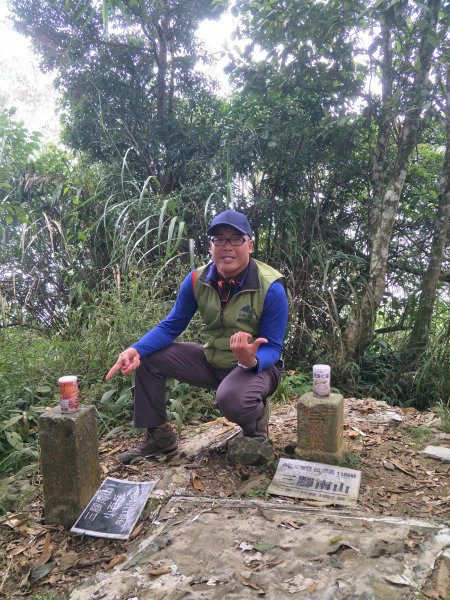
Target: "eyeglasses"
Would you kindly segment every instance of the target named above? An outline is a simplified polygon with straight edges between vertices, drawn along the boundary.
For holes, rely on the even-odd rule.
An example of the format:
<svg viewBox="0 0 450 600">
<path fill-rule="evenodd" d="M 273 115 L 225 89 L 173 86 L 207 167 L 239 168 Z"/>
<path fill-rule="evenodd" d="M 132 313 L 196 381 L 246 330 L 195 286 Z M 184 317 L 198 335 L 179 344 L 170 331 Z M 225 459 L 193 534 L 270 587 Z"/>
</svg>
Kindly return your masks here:
<svg viewBox="0 0 450 600">
<path fill-rule="evenodd" d="M 233 236 L 229 238 L 222 236 L 214 236 L 216 237 L 211 237 L 211 241 L 215 247 L 221 247 L 225 246 L 228 241 L 231 246 L 237 247 L 242 246 L 245 242 L 250 241 L 245 237 L 237 236 Z"/>
</svg>

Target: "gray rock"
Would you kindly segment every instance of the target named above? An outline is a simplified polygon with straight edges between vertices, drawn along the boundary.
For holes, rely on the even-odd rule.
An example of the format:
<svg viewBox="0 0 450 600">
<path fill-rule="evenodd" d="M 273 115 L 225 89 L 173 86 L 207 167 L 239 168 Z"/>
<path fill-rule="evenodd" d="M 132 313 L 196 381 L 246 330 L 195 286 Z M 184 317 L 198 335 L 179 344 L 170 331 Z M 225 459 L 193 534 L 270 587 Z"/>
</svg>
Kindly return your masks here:
<svg viewBox="0 0 450 600">
<path fill-rule="evenodd" d="M 269 440 L 261 441 L 257 438 L 239 437 L 232 440 L 229 444 L 227 454 L 228 461 L 233 464 L 239 464 L 249 466 L 261 466 L 267 464 L 273 457 L 271 446 Z"/>
<path fill-rule="evenodd" d="M 16 476 L 12 476 L 5 479 L 0 482 L 0 509 L 6 512 L 9 511 L 21 511 L 26 505 L 30 503 L 31 499 L 39 493 L 39 488 L 35 486 L 26 478 L 21 478 L 18 473 Z"/>
<path fill-rule="evenodd" d="M 450 448 L 438 446 L 427 446 L 421 453 L 426 456 L 433 458 L 439 459 L 445 462 L 450 462 Z"/>
<path fill-rule="evenodd" d="M 242 497 L 256 495 L 265 495 L 267 489 L 270 483 L 270 479 L 265 472 L 257 472 L 242 484 L 236 489 L 236 493 L 237 497 Z"/>
</svg>

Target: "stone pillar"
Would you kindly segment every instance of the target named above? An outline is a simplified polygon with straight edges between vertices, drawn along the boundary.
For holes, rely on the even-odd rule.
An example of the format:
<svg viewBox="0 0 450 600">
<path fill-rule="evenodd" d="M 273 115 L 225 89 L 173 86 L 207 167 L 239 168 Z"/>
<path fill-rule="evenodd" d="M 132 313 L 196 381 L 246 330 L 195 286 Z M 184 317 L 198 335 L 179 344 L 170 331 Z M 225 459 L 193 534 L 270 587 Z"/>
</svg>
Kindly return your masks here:
<svg viewBox="0 0 450 600">
<path fill-rule="evenodd" d="M 81 406 L 78 412 L 62 414 L 59 405 L 42 414 L 39 419 L 39 438 L 41 453 L 41 466 L 43 481 L 45 520 L 47 524 L 63 525 L 68 528 L 72 526 L 100 485 L 100 470 L 96 421 L 94 406 Z"/>
<path fill-rule="evenodd" d="M 344 410 L 343 395 L 332 393 L 327 397 L 317 397 L 311 392 L 303 395 L 297 403 L 298 427 L 298 439 L 295 453 L 300 459 L 328 464 L 336 464 L 342 461 L 344 453 L 343 429 L 344 421 Z"/>
</svg>

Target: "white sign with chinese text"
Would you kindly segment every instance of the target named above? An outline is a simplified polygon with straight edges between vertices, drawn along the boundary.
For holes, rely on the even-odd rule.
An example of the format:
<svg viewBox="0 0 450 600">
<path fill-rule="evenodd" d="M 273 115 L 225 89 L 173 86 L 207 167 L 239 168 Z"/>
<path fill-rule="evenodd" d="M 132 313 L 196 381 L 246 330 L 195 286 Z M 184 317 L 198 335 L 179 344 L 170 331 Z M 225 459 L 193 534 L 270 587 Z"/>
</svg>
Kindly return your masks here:
<svg viewBox="0 0 450 600">
<path fill-rule="evenodd" d="M 71 529 L 72 533 L 108 538 L 121 539 L 127 539 L 131 533 L 141 513 L 156 482 L 139 482 L 123 480 L 108 477 L 103 482 Z"/>
<path fill-rule="evenodd" d="M 356 470 L 343 467 L 286 458 L 280 458 L 274 478 L 266 492 L 270 494 L 313 500 L 326 503 L 350 506 L 355 506 L 358 498 L 361 476 L 361 472 Z"/>
</svg>

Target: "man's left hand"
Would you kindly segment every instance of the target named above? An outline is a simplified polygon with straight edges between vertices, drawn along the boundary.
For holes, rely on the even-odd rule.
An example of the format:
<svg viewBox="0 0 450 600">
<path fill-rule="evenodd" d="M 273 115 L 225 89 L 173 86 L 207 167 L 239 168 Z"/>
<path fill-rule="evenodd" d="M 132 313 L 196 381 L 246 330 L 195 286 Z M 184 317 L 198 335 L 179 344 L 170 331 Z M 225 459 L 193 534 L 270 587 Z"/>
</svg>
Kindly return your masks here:
<svg viewBox="0 0 450 600">
<path fill-rule="evenodd" d="M 230 348 L 240 364 L 251 367 L 255 362 L 256 353 L 260 345 L 269 341 L 265 338 L 257 338 L 254 342 L 249 344 L 248 340 L 253 336 L 249 333 L 245 332 L 237 332 L 230 337 Z"/>
</svg>

